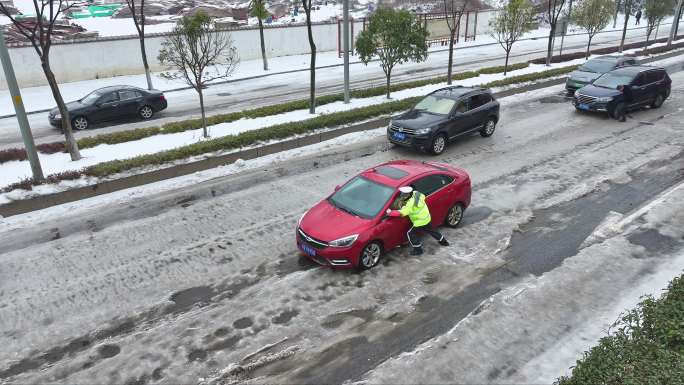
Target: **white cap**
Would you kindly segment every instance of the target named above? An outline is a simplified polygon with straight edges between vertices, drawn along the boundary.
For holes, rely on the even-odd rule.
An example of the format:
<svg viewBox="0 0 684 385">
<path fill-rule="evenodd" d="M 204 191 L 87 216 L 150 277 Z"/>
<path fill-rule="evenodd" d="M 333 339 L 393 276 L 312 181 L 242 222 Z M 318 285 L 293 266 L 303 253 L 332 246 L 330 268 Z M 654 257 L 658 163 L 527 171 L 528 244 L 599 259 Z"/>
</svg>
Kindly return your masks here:
<svg viewBox="0 0 684 385">
<path fill-rule="evenodd" d="M 399 188 L 399 191 L 406 194 L 411 193 L 413 192 L 413 188 L 410 186 L 403 186 Z"/>
</svg>

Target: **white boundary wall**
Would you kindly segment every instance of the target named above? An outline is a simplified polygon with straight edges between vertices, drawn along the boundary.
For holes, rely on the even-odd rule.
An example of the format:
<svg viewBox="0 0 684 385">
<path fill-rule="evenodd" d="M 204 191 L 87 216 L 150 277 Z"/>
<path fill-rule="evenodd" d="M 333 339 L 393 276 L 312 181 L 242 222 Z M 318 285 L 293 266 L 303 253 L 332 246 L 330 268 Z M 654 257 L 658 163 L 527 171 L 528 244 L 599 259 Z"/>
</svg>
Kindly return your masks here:
<svg viewBox="0 0 684 385">
<path fill-rule="evenodd" d="M 143 73 L 138 36 L 116 38 L 101 38 L 88 41 L 62 42 L 53 44 L 50 55 L 51 67 L 59 82 L 69 82 Z M 310 53 L 306 24 L 282 27 L 265 27 L 264 32 L 268 57 L 303 54 Z M 47 85 L 36 51 L 29 45 L 9 47 L 10 54 L 18 82 L 21 87 Z M 255 28 L 243 28 L 229 31 L 241 61 L 261 58 L 259 30 Z M 318 52 L 337 50 L 338 38 L 338 24 L 334 23 L 318 23 L 311 26 Z M 152 71 L 161 71 L 165 69 L 159 65 L 157 58 L 165 34 L 154 34 L 146 37 L 146 50 Z M 0 71 L 0 89 L 7 89 L 4 73 Z M 355 35 L 364 28 L 362 22 L 356 22 L 354 26 Z"/>
<path fill-rule="evenodd" d="M 104 38 L 55 43 L 52 47 L 50 57 L 51 67 L 58 81 L 62 83 L 125 75 L 143 74 L 138 36 L 128 37 Z M 306 25 L 289 25 L 287 26 L 265 26 L 264 31 L 268 57 L 274 57 L 310 53 Z M 47 84 L 36 53 L 31 45 L 13 46 L 9 49 L 16 76 L 20 87 L 42 86 Z M 261 58 L 258 28 L 251 27 L 231 30 L 230 32 L 241 61 Z M 318 52 L 333 51 L 338 50 L 338 22 L 333 22 L 312 24 L 313 33 Z M 146 47 L 148 58 L 152 71 L 161 71 L 165 69 L 160 66 L 157 58 L 165 34 L 156 34 L 146 36 Z M 477 21 L 477 35 L 488 33 L 488 23 L 491 12 L 480 12 Z M 363 28 L 363 21 L 354 21 L 354 39 Z M 0 89 L 7 89 L 4 73 L 0 71 Z M 471 17 L 469 30 L 473 27 L 474 21 Z M 461 34 L 466 31 L 462 27 Z"/>
</svg>

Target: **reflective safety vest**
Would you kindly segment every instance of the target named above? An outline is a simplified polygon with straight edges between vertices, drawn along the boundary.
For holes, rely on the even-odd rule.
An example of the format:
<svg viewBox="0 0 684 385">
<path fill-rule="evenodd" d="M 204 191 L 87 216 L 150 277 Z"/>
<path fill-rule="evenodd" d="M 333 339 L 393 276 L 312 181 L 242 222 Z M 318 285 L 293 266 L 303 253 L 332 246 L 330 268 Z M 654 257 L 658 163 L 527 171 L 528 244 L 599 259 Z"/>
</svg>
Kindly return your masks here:
<svg viewBox="0 0 684 385">
<path fill-rule="evenodd" d="M 402 216 L 408 216 L 414 226 L 417 227 L 425 226 L 431 222 L 431 218 L 429 210 L 425 200 L 425 195 L 415 190 L 412 197 L 408 199 L 404 205 L 399 211 Z"/>
</svg>

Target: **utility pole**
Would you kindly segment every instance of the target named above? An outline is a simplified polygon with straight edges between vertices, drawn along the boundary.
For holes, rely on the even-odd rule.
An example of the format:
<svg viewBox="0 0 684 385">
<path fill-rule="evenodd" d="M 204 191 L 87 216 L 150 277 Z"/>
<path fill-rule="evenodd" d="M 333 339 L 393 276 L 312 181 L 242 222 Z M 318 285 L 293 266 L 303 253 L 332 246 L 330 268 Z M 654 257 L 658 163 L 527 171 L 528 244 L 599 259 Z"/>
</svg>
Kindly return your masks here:
<svg viewBox="0 0 684 385">
<path fill-rule="evenodd" d="M 0 58 L 5 75 L 8 88 L 10 92 L 19 126 L 31 168 L 34 181 L 43 181 L 44 177 L 38 156 L 21 96 L 4 37 L 4 27 L 0 25 Z"/>
<path fill-rule="evenodd" d="M 681 17 L 682 9 L 684 6 L 684 0 L 679 0 L 675 13 L 670 33 L 668 38 L 667 45 L 669 47 L 671 46 L 672 42 L 676 36 L 675 36 L 677 32 L 679 21 Z"/>
<path fill-rule="evenodd" d="M 567 28 L 569 28 L 572 16 L 572 10 L 573 0 L 570 0 L 569 5 L 567 16 L 564 23 L 561 27 L 563 28 L 563 35 L 562 35 L 560 51 L 559 55 L 562 56 L 564 41 L 565 36 L 567 32 Z"/>
<path fill-rule="evenodd" d="M 344 61 L 344 103 L 346 104 L 350 103 L 350 90 L 349 67 L 349 55 L 350 47 L 349 24 L 349 0 L 343 0 L 343 39 Z"/>
</svg>

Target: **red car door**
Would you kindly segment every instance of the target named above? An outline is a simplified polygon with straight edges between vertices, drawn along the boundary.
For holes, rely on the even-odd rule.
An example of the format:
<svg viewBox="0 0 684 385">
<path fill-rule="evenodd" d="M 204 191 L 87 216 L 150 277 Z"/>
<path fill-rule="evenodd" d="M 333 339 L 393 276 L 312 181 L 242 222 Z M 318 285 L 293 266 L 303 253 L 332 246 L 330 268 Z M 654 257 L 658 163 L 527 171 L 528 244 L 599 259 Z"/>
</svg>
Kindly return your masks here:
<svg viewBox="0 0 684 385">
<path fill-rule="evenodd" d="M 382 214 L 375 228 L 375 238 L 382 240 L 386 251 L 392 250 L 394 248 L 408 242 L 407 233 L 411 226 L 410 220 L 405 217 L 389 217 Z M 396 194 L 390 202 L 393 202 L 387 207 L 395 210 L 401 209 L 398 206 L 398 200 L 399 194 Z"/>
</svg>

